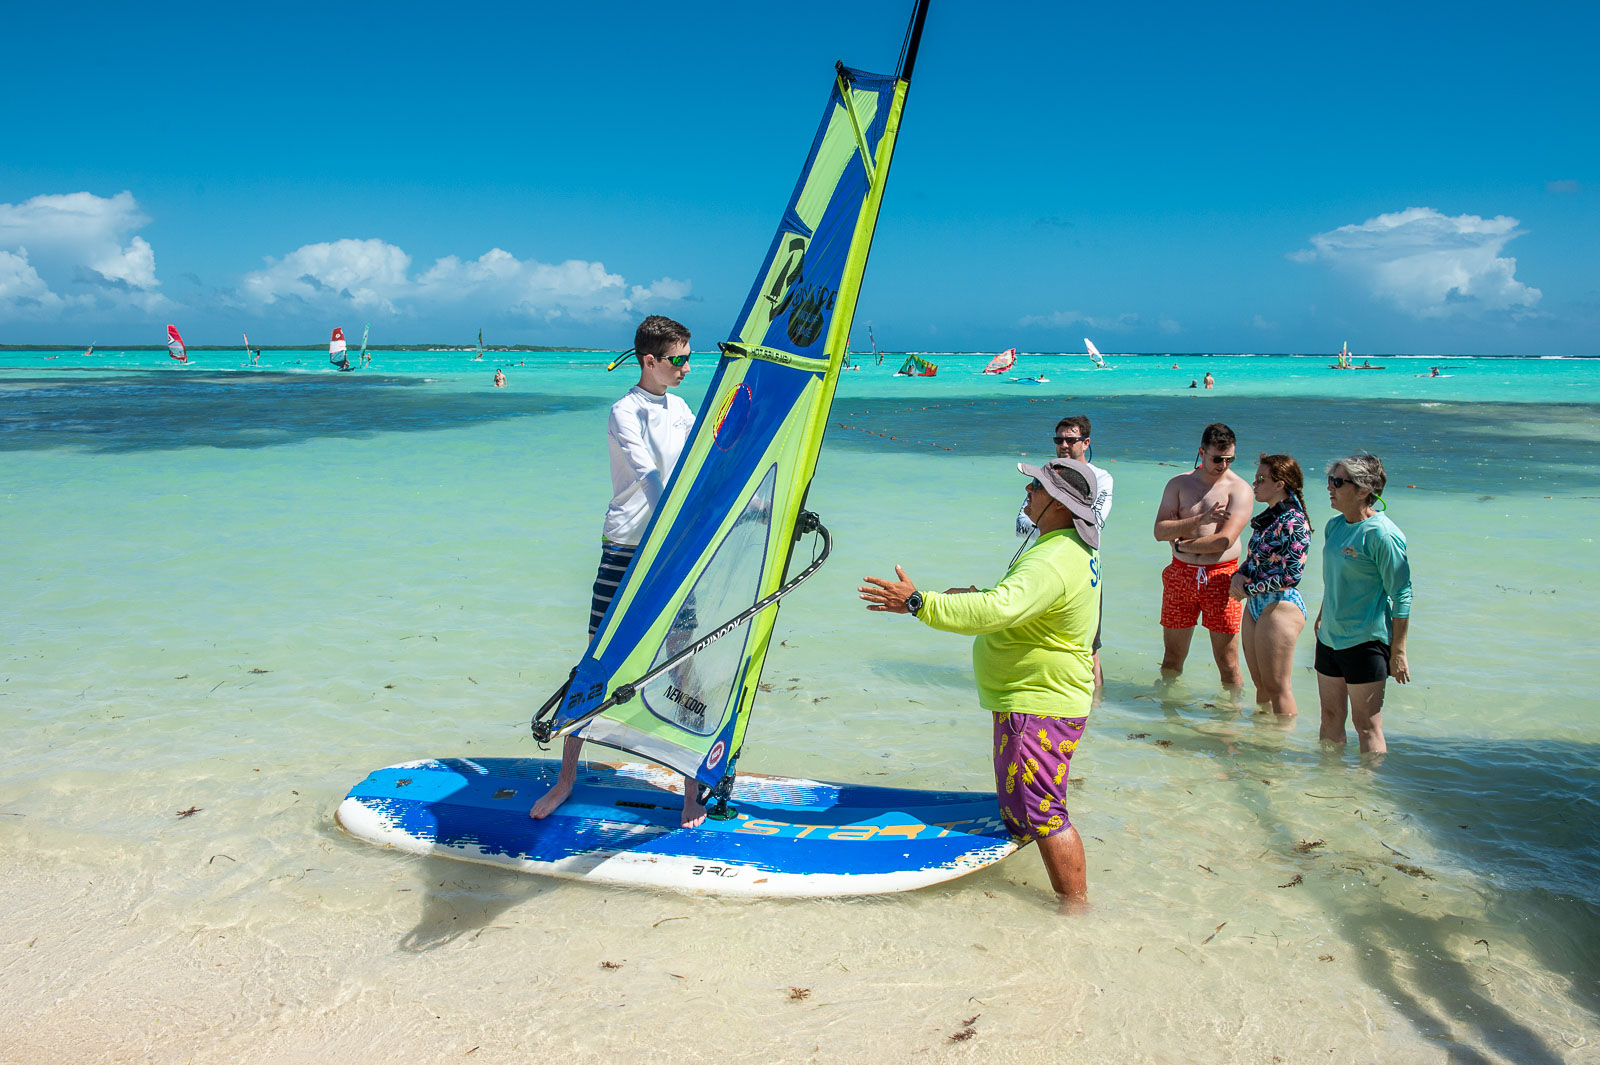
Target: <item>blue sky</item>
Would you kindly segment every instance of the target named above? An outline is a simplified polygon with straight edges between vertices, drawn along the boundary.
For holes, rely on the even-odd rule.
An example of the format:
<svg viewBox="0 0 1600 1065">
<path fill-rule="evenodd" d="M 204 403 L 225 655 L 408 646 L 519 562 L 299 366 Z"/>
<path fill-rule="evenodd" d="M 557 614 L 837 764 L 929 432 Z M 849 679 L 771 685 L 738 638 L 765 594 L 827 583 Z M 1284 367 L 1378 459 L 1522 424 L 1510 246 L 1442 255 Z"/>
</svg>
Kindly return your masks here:
<svg viewBox="0 0 1600 1065">
<path fill-rule="evenodd" d="M 160 343 L 164 322 L 177 321 L 191 343 L 309 343 L 371 320 L 375 343 L 469 342 L 481 325 L 489 342 L 621 346 L 646 312 L 681 318 L 705 347 L 725 335 L 748 289 L 822 112 L 835 58 L 865 69 L 892 70 L 911 4 L 817 0 L 799 7 L 737 3 L 542 5 L 22 6 L 9 15 L 0 161 L 0 343 Z M 1600 153 L 1594 133 L 1596 8 L 1579 5 L 1106 5 L 934 3 L 857 318 L 889 349 L 1081 351 L 1084 335 L 1110 351 L 1332 351 L 1509 354 L 1600 354 Z"/>
</svg>

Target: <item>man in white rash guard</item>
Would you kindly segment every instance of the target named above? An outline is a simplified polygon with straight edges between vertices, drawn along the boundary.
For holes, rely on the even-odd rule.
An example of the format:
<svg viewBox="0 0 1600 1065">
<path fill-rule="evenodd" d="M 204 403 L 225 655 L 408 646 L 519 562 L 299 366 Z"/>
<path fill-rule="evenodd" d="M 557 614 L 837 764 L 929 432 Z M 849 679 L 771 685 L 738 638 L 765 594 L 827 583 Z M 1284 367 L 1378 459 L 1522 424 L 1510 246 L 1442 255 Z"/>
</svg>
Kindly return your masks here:
<svg viewBox="0 0 1600 1065">
<path fill-rule="evenodd" d="M 1055 428 L 1054 440 L 1057 457 L 1084 462 L 1096 475 L 1097 493 L 1093 503 L 1097 527 L 1102 534 L 1112 508 L 1113 480 L 1111 473 L 1089 461 L 1090 443 L 1090 419 L 1086 416 L 1069 416 L 1060 420 Z M 1103 615 L 1103 597 L 1092 643 L 1092 656 L 1094 685 L 1098 697 L 1104 683 L 1099 653 L 1102 645 Z M 1019 538 L 1029 537 L 1037 530 L 1026 514 L 1027 506 L 1026 501 L 1016 519 L 1016 533 Z"/>
<path fill-rule="evenodd" d="M 640 367 L 640 381 L 612 406 L 607 428 L 613 495 L 604 523 L 600 565 L 593 589 L 589 633 L 592 639 L 639 544 L 659 500 L 693 428 L 694 415 L 684 400 L 668 391 L 681 383 L 689 371 L 690 333 L 681 323 L 655 314 L 645 319 L 636 330 L 634 348 Z M 530 817 L 543 820 L 572 794 L 583 740 L 574 734 L 564 740 L 562 763 L 557 782 L 531 808 Z M 702 823 L 706 814 L 698 796 L 698 782 L 686 778 L 682 825 L 691 828 Z"/>
</svg>

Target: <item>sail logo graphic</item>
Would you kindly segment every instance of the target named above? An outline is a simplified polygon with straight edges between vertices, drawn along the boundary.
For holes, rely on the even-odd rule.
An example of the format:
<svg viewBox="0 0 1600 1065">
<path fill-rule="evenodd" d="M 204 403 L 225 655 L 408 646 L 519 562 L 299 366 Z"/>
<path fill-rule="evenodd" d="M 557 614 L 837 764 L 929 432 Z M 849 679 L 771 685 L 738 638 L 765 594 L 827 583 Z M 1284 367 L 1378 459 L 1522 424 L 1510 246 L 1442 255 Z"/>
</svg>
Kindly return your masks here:
<svg viewBox="0 0 1600 1065">
<path fill-rule="evenodd" d="M 707 769 L 713 769 L 720 764 L 726 749 L 723 741 L 719 740 L 713 746 L 708 753 L 705 764 Z"/>
<path fill-rule="evenodd" d="M 707 704 L 674 685 L 668 684 L 664 693 L 667 699 L 678 704 L 681 708 L 676 715 L 679 724 L 697 731 L 703 730 Z"/>
<path fill-rule="evenodd" d="M 766 298 L 771 306 L 769 313 L 769 323 L 782 315 L 789 307 L 795 287 L 799 285 L 803 275 L 804 258 L 810 238 L 791 233 L 784 252 L 786 259 L 774 277 Z"/>
<path fill-rule="evenodd" d="M 811 237 L 790 233 L 782 248 L 783 262 L 773 275 L 772 283 L 765 297 L 770 304 L 769 323 L 777 320 L 786 312 L 790 315 L 785 333 L 798 348 L 807 348 L 814 344 L 822 332 L 827 311 L 833 310 L 837 293 L 824 286 L 805 286 L 804 281 L 804 264 Z"/>
<path fill-rule="evenodd" d="M 715 446 L 720 451 L 727 451 L 738 440 L 750 423 L 753 411 L 753 395 L 749 386 L 741 382 L 725 396 L 716 416 L 713 433 Z"/>
<path fill-rule="evenodd" d="M 823 286 L 801 290 L 798 286 L 791 296 L 791 307 L 787 335 L 798 347 L 805 348 L 814 344 L 822 332 L 826 311 L 832 310 L 836 300 L 836 292 Z"/>
</svg>

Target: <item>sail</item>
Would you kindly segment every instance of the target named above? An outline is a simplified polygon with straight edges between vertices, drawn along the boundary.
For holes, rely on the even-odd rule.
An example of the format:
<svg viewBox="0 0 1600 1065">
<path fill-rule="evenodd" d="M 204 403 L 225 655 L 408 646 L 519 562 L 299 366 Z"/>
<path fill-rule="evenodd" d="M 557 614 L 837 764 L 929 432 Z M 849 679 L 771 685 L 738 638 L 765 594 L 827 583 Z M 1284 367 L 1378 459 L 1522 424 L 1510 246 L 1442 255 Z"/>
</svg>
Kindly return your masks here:
<svg viewBox="0 0 1600 1065">
<path fill-rule="evenodd" d="M 1084 342 L 1086 346 L 1086 350 L 1093 364 L 1097 368 L 1102 368 L 1106 366 L 1103 356 L 1090 339 L 1084 337 Z"/>
<path fill-rule="evenodd" d="M 329 354 L 330 362 L 336 365 L 347 363 L 347 343 L 341 327 L 336 327 L 332 330 L 329 348 Z"/>
<path fill-rule="evenodd" d="M 363 361 L 367 358 L 368 342 L 370 331 L 370 323 L 366 323 L 364 327 L 360 350 L 359 354 Z"/>
<path fill-rule="evenodd" d="M 474 361 L 481 360 L 484 353 L 483 337 L 481 327 L 478 333 L 476 353 Z"/>
<path fill-rule="evenodd" d="M 722 352 L 690 438 L 637 552 L 561 700 L 546 705 L 553 728 L 655 760 L 711 786 L 729 777 L 743 739 L 775 619 L 776 609 L 763 609 L 736 625 L 728 624 L 783 586 L 843 358 L 904 107 L 917 32 L 899 76 L 876 75 L 838 65 L 825 112 L 777 230 Z M 647 683 L 633 684 L 686 648 L 726 628 L 727 634 Z M 919 31 L 925 0 L 912 27 Z"/>
<path fill-rule="evenodd" d="M 167 324 L 167 342 L 170 357 L 180 362 L 187 362 L 187 354 L 184 342 L 175 325 Z"/>
<path fill-rule="evenodd" d="M 1017 353 L 1014 347 L 1006 350 L 993 358 L 981 372 L 985 374 L 999 374 L 1011 368 L 1017 360 Z"/>
<path fill-rule="evenodd" d="M 937 375 L 937 365 L 916 355 L 908 355 L 906 360 L 896 372 L 896 376 L 913 376 L 929 377 Z"/>
<path fill-rule="evenodd" d="M 249 360 L 251 356 L 251 349 L 248 338 L 247 332 L 243 332 L 244 346 L 244 350 L 247 360 Z"/>
</svg>

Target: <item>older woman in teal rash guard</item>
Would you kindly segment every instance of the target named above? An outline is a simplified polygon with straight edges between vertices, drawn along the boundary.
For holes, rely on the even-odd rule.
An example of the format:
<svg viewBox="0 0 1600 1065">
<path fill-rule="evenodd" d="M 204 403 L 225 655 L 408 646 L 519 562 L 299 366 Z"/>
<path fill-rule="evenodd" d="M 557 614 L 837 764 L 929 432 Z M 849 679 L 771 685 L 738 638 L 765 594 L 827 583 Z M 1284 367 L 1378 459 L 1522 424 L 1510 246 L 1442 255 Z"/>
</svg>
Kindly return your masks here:
<svg viewBox="0 0 1600 1065">
<path fill-rule="evenodd" d="M 1353 716 L 1361 753 L 1383 753 L 1386 749 L 1381 717 L 1387 678 L 1408 684 L 1410 675 L 1406 651 L 1412 591 L 1405 536 L 1382 511 L 1386 474 L 1379 458 L 1367 453 L 1358 453 L 1328 466 L 1329 501 L 1340 514 L 1327 523 L 1322 557 L 1324 594 L 1315 625 L 1317 639 L 1315 661 L 1321 710 L 1321 740 L 1344 745 L 1346 716 Z"/>
<path fill-rule="evenodd" d="M 1070 761 L 1086 726 L 1093 693 L 1092 643 L 1099 610 L 1097 488 L 1094 468 L 1074 459 L 1056 458 L 1039 467 L 1019 464 L 1018 471 L 1030 477 L 1025 514 L 1038 527 L 1038 541 L 1018 552 L 1004 578 L 993 589 L 953 588 L 943 593 L 918 591 L 903 569 L 896 567 L 897 581 L 868 577 L 858 591 L 870 610 L 910 614 L 931 628 L 975 636 L 972 653 L 980 706 L 992 713 L 993 761 L 999 805 L 1014 840 L 1036 842 L 1055 891 L 1070 903 L 1086 898 L 1085 854 L 1081 839 L 1068 817 L 1065 797 Z"/>
</svg>

